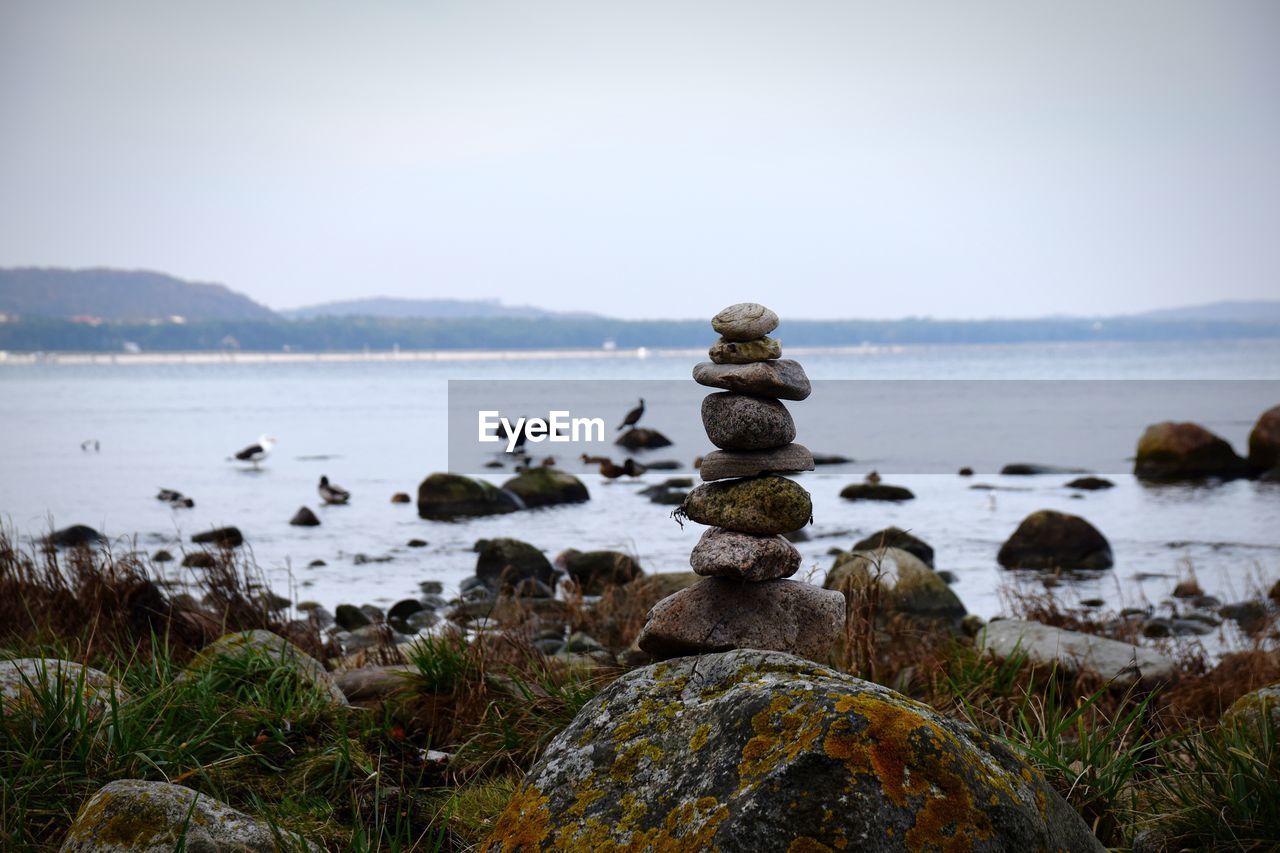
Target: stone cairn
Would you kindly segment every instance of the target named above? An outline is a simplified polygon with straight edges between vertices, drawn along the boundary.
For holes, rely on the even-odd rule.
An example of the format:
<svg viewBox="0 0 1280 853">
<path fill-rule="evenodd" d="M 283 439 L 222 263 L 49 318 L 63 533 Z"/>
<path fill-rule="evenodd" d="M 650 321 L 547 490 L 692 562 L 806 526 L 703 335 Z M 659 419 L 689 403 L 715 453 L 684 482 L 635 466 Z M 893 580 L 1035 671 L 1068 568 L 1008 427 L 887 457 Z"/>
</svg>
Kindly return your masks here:
<svg viewBox="0 0 1280 853">
<path fill-rule="evenodd" d="M 800 529 L 812 520 L 812 503 L 807 490 L 781 473 L 814 470 L 811 451 L 794 441 L 796 430 L 792 417 L 780 400 L 804 401 L 811 393 L 811 385 L 800 363 L 781 358 L 781 342 L 768 336 L 780 323 L 777 314 L 760 304 L 744 303 L 727 307 L 712 319 L 712 328 L 722 336 L 709 349 L 711 361 L 697 364 L 692 372 L 696 383 L 720 390 L 705 397 L 700 413 L 709 438 L 719 449 L 704 456 L 699 472 L 704 483 L 691 491 L 675 515 L 710 526 L 691 553 L 690 564 L 705 579 L 656 603 L 637 641 L 640 648 L 659 659 L 744 648 L 780 651 L 816 659 L 828 656 L 844 626 L 845 600 L 841 593 L 789 579 L 801 566 L 801 554 L 783 535 Z"/>
</svg>

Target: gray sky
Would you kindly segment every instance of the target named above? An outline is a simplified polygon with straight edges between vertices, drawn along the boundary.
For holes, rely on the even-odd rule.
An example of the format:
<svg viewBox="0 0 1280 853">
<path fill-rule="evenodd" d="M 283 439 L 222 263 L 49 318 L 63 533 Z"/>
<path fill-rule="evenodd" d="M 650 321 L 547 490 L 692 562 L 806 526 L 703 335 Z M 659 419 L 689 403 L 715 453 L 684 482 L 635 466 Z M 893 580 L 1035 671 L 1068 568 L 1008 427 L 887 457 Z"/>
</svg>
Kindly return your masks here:
<svg viewBox="0 0 1280 853">
<path fill-rule="evenodd" d="M 631 2 L 435 2 L 0 0 L 0 264 L 149 268 L 228 285 L 276 308 L 360 296 L 492 298 L 630 317 L 706 317 L 731 301 L 758 300 L 791 317 L 1002 316 L 1113 313 L 1220 299 L 1280 297 L 1280 7 L 1274 0 L 1107 2 Z"/>
</svg>

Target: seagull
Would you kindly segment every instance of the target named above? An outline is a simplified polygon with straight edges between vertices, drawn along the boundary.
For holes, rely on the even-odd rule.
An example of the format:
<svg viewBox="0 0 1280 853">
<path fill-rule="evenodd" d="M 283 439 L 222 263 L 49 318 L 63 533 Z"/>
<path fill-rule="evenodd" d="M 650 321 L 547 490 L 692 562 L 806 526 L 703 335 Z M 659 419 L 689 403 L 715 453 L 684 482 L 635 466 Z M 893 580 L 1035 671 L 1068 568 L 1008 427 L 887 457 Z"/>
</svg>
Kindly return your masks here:
<svg viewBox="0 0 1280 853">
<path fill-rule="evenodd" d="M 254 468 L 258 469 L 260 462 L 264 460 L 276 442 L 273 436 L 263 435 L 256 444 L 251 445 L 236 453 L 233 458 L 237 461 L 252 463 Z"/>
<path fill-rule="evenodd" d="M 623 422 L 617 428 L 619 431 L 627 427 L 633 426 L 641 419 L 645 409 L 644 399 L 640 397 L 638 406 L 632 409 L 625 417 Z"/>
<path fill-rule="evenodd" d="M 336 485 L 330 483 L 327 476 L 321 476 L 318 486 L 318 492 L 320 496 L 325 504 L 346 504 L 350 498 L 350 493 L 346 490 Z"/>
</svg>

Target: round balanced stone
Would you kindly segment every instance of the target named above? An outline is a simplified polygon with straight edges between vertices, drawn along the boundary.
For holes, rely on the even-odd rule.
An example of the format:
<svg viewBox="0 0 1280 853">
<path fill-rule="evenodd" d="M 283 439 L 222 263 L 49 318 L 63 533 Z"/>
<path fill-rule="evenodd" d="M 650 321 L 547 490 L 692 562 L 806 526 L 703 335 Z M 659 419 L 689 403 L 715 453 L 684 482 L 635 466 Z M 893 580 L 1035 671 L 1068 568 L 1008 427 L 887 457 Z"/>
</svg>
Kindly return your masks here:
<svg viewBox="0 0 1280 853">
<path fill-rule="evenodd" d="M 727 341 L 747 341 L 762 337 L 774 330 L 779 325 L 779 318 L 775 312 L 757 303 L 738 303 L 721 310 L 711 321 L 713 329 Z"/>
<path fill-rule="evenodd" d="M 746 583 L 718 578 L 708 578 L 655 604 L 637 641 L 640 648 L 658 658 L 664 658 L 745 648 L 780 651 L 814 659 L 825 658 L 835 645 L 843 627 L 846 607 L 843 594 L 793 580 L 775 580 L 758 583 Z"/>
<path fill-rule="evenodd" d="M 811 384 L 800 363 L 789 358 L 743 364 L 717 364 L 703 361 L 693 368 L 693 377 L 696 382 L 705 386 L 723 389 L 749 395 L 798 401 L 806 399 L 811 394 Z"/>
<path fill-rule="evenodd" d="M 798 550 L 782 536 L 760 536 L 711 527 L 703 535 L 691 553 L 690 563 L 696 574 L 754 582 L 785 578 L 794 575 L 801 565 L 801 556 Z"/>
<path fill-rule="evenodd" d="M 812 454 L 805 446 L 793 443 L 777 448 L 758 451 L 736 451 L 718 450 L 705 455 L 698 471 L 703 481 L 710 481 L 753 476 L 766 473 L 785 473 L 814 470 L 815 464 Z"/>
<path fill-rule="evenodd" d="M 745 364 L 781 358 L 781 342 L 767 336 L 743 342 L 728 341 L 722 338 L 712 345 L 709 350 L 709 356 L 715 364 Z"/>
<path fill-rule="evenodd" d="M 708 395 L 703 401 L 701 409 L 702 420 L 709 439 L 717 446 L 726 450 L 743 451 L 762 450 L 784 446 L 792 442 L 796 435 L 795 423 L 787 409 L 777 400 L 758 398 L 731 392 L 720 392 Z"/>
<path fill-rule="evenodd" d="M 810 494 L 796 483 L 783 477 L 768 475 L 761 477 L 705 483 L 693 489 L 686 497 L 680 508 L 684 516 L 698 523 L 746 533 L 769 535 L 792 532 L 807 525 L 813 515 Z"/>
</svg>

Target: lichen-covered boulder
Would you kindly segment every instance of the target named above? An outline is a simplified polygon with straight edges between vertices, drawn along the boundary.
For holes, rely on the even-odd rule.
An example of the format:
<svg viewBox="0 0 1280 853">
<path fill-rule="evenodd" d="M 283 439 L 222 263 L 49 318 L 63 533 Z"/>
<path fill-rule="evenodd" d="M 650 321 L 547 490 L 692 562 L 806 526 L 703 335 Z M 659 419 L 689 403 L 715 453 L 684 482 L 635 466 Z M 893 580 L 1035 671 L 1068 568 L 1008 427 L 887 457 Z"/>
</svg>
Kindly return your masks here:
<svg viewBox="0 0 1280 853">
<path fill-rule="evenodd" d="M 631 556 L 618 551 L 601 550 L 586 552 L 572 552 L 566 555 L 564 561 L 564 569 L 585 595 L 600 595 L 607 589 L 631 582 L 644 574 L 638 562 Z"/>
<path fill-rule="evenodd" d="M 1084 822 L 1040 776 L 994 738 L 885 688 L 784 653 L 743 650 L 679 659 L 635 670 L 621 677 L 588 704 L 547 749 L 498 820 L 488 850 L 772 850 L 949 851 L 1102 851 Z"/>
<path fill-rule="evenodd" d="M 1248 441 L 1248 462 L 1253 469 L 1260 472 L 1280 467 L 1280 404 L 1268 410 L 1262 414 L 1250 433 Z"/>
<path fill-rule="evenodd" d="M 1106 538 L 1089 522 L 1077 516 L 1050 510 L 1041 510 L 1028 515 L 1000 549 L 997 556 L 1000 565 L 1013 569 L 1107 569 L 1113 565 L 1112 551 Z"/>
<path fill-rule="evenodd" d="M 187 677 L 211 665 L 220 657 L 243 658 L 256 655 L 295 672 L 303 679 L 313 684 L 319 694 L 327 699 L 334 705 L 348 705 L 346 696 L 322 664 L 285 639 L 269 631 L 259 629 L 227 634 L 202 649 L 187 668 Z"/>
<path fill-rule="evenodd" d="M 419 517 L 430 520 L 447 520 L 457 518 L 483 516 L 513 512 L 519 508 L 514 496 L 487 482 L 473 479 L 457 474 L 436 472 L 430 475 L 419 484 L 417 503 Z"/>
<path fill-rule="evenodd" d="M 807 491 L 793 481 L 780 476 L 768 475 L 749 479 L 718 481 L 702 484 L 688 494 L 678 511 L 697 523 L 760 535 L 782 534 L 798 530 L 810 522 L 813 504 Z"/>
<path fill-rule="evenodd" d="M 1280 682 L 1255 690 L 1242 696 L 1224 711 L 1220 719 L 1220 726 L 1235 726 L 1256 737 L 1262 735 L 1262 726 L 1268 726 L 1273 734 L 1273 741 L 1280 741 Z"/>
<path fill-rule="evenodd" d="M 1134 473 L 1141 479 L 1152 481 L 1171 481 L 1222 478 L 1226 479 L 1243 476 L 1248 472 L 1248 464 L 1237 455 L 1228 442 L 1195 423 L 1162 422 L 1148 427 L 1138 442 Z"/>
<path fill-rule="evenodd" d="M 534 545 L 512 538 L 499 537 L 478 540 L 473 548 L 478 554 L 475 574 L 489 590 L 494 591 L 515 587 L 525 580 L 533 580 L 549 586 L 553 584 L 556 571 L 544 553 Z"/>
<path fill-rule="evenodd" d="M 281 830 L 232 808 L 222 802 L 183 786 L 142 780 L 117 780 L 99 789 L 81 808 L 61 848 L 62 853 L 167 853 L 179 849 L 204 853 L 273 853 L 281 849 L 318 849 L 297 834 Z"/>
<path fill-rule="evenodd" d="M 854 544 L 851 551 L 875 551 L 888 548 L 900 549 L 916 556 L 930 568 L 934 568 L 934 548 L 908 531 L 892 526 L 871 534 Z"/>
<path fill-rule="evenodd" d="M 35 695 L 56 692 L 64 694 L 68 691 L 78 690 L 89 716 L 96 717 L 110 708 L 112 702 L 121 703 L 128 700 L 129 694 L 104 672 L 74 662 L 50 658 L 20 658 L 0 661 L 0 701 L 6 710 L 12 710 L 33 701 Z"/>
<path fill-rule="evenodd" d="M 838 554 L 823 584 L 826 588 L 840 591 L 848 597 L 877 578 L 880 587 L 882 605 L 886 610 L 915 617 L 959 621 L 968 613 L 960 599 L 939 574 L 914 555 L 904 550 L 892 547 L 876 551 L 858 551 Z"/>
<path fill-rule="evenodd" d="M 589 501 L 590 496 L 586 487 L 577 477 L 553 467 L 536 467 L 525 471 L 505 482 L 501 489 L 517 496 L 527 508 L 532 508 Z"/>
</svg>

